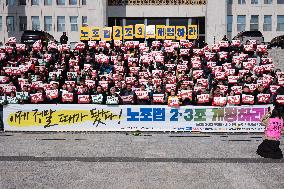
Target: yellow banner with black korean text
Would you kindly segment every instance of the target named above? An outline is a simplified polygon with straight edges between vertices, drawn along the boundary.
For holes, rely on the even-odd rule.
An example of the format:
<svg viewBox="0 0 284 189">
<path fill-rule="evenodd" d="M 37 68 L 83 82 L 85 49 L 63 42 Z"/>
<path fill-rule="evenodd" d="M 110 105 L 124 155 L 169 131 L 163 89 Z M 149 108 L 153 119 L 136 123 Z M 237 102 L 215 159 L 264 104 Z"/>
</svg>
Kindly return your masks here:
<svg viewBox="0 0 284 189">
<path fill-rule="evenodd" d="M 122 40 L 145 39 L 143 38 L 150 39 L 159 39 L 164 40 L 162 39 L 183 40 L 188 39 L 193 40 L 198 38 L 198 25 L 178 26 L 153 25 L 135 24 L 137 25 L 128 25 L 123 27 L 121 26 L 106 27 L 102 28 L 93 26 L 89 27 L 80 27 L 80 40 L 83 41 L 91 40 L 92 41 L 97 41 L 101 40 L 105 41 L 118 40 Z"/>
</svg>

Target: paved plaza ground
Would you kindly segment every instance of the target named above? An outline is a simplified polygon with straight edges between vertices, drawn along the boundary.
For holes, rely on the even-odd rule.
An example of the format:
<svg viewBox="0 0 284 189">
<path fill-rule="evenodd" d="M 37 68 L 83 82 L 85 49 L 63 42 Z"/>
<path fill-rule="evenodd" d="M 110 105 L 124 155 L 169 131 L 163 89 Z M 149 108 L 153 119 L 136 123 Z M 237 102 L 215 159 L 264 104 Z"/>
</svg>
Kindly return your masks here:
<svg viewBox="0 0 284 189">
<path fill-rule="evenodd" d="M 255 153 L 257 147 L 262 141 L 262 134 L 240 134 L 236 135 L 216 134 L 149 133 L 139 136 L 123 133 L 0 133 L 0 188 L 104 188 L 120 189 L 125 188 L 160 188 L 164 189 L 171 188 L 175 189 L 198 188 L 262 189 L 267 188 L 284 189 L 284 160 L 269 160 L 258 157 Z M 281 147 L 284 151 L 283 141 Z"/>
</svg>

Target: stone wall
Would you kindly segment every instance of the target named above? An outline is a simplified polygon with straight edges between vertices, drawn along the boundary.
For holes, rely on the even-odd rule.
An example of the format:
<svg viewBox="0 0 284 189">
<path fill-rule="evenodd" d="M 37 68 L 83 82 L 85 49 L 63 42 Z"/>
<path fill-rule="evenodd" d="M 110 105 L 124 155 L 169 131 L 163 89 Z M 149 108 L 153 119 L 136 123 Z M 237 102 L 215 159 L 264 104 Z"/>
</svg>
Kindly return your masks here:
<svg viewBox="0 0 284 189">
<path fill-rule="evenodd" d="M 274 65 L 275 63 L 276 68 L 280 68 L 283 72 L 284 70 L 284 49 L 273 49 L 269 50 L 269 57 L 272 57 L 273 59 Z"/>
</svg>

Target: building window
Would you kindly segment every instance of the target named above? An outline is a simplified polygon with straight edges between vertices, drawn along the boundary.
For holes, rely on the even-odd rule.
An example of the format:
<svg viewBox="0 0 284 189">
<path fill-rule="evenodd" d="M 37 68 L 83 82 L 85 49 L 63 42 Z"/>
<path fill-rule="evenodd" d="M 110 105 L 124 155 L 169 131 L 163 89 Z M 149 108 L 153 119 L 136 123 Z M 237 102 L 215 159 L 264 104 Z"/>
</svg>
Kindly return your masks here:
<svg viewBox="0 0 284 189">
<path fill-rule="evenodd" d="M 278 15 L 277 18 L 277 31 L 284 31 L 284 15 Z"/>
<path fill-rule="evenodd" d="M 257 15 L 251 15 L 250 24 L 250 30 L 253 31 L 258 31 L 259 27 L 259 16 Z"/>
<path fill-rule="evenodd" d="M 238 0 L 238 4 L 246 4 L 246 0 Z"/>
<path fill-rule="evenodd" d="M 77 16 L 70 16 L 70 19 L 71 31 L 78 31 L 78 26 L 77 22 L 78 18 Z"/>
<path fill-rule="evenodd" d="M 32 23 L 32 30 L 40 30 L 40 23 L 39 16 L 33 16 L 31 17 Z"/>
<path fill-rule="evenodd" d="M 65 31 L 65 16 L 57 16 L 57 30 L 58 32 L 62 32 Z"/>
<path fill-rule="evenodd" d="M 251 0 L 251 4 L 258 4 L 258 0 Z"/>
<path fill-rule="evenodd" d="M 82 0 L 82 5 L 87 5 L 87 0 Z"/>
<path fill-rule="evenodd" d="M 77 5 L 77 0 L 69 0 L 69 5 Z"/>
<path fill-rule="evenodd" d="M 231 4 L 233 4 L 233 0 L 227 0 L 227 4 L 233 5 Z"/>
<path fill-rule="evenodd" d="M 232 32 L 232 29 L 233 17 L 232 15 L 228 15 L 227 18 L 227 32 Z"/>
<path fill-rule="evenodd" d="M 243 31 L 245 31 L 246 25 L 246 16 L 244 15 L 238 15 L 237 18 L 237 30 L 238 32 Z"/>
<path fill-rule="evenodd" d="M 26 0 L 19 0 L 19 5 L 26 5 Z"/>
<path fill-rule="evenodd" d="M 57 5 L 65 5 L 65 0 L 57 0 Z"/>
<path fill-rule="evenodd" d="M 15 31 L 14 20 L 14 16 L 7 16 L 6 18 L 7 30 L 8 32 L 12 32 Z"/>
<path fill-rule="evenodd" d="M 27 17 L 25 16 L 19 16 L 19 29 L 20 31 L 24 31 L 27 30 Z"/>
<path fill-rule="evenodd" d="M 263 32 L 264 31 L 272 31 L 272 16 L 270 15 L 264 15 Z"/>
<path fill-rule="evenodd" d="M 39 5 L 39 0 L 32 0 L 31 3 L 31 5 Z"/>
<path fill-rule="evenodd" d="M 2 16 L 0 16 L 0 31 L 2 31 L 2 23 L 3 25 L 2 20 Z"/>
<path fill-rule="evenodd" d="M 44 30 L 47 31 L 52 31 L 52 16 L 44 16 Z"/>
<path fill-rule="evenodd" d="M 6 0 L 6 5 L 9 6 L 14 6 L 16 4 L 16 0 Z"/>
<path fill-rule="evenodd" d="M 277 0 L 277 4 L 284 4 L 284 0 Z"/>
<path fill-rule="evenodd" d="M 44 0 L 44 5 L 49 6 L 53 5 L 52 4 L 52 0 Z"/>
<path fill-rule="evenodd" d="M 88 19 L 87 21 L 87 16 L 82 16 L 82 26 L 87 26 L 88 24 L 87 25 Z"/>
<path fill-rule="evenodd" d="M 272 4 L 273 2 L 273 0 L 264 0 L 264 4 Z"/>
</svg>

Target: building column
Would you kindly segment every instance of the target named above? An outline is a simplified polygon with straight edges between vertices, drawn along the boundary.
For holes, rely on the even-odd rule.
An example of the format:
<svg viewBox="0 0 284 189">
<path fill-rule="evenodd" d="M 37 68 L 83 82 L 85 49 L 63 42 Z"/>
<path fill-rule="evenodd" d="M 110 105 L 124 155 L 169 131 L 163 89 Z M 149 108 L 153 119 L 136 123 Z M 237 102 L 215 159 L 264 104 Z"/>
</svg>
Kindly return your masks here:
<svg viewBox="0 0 284 189">
<path fill-rule="evenodd" d="M 122 20 L 122 24 L 123 30 L 126 25 L 126 18 L 123 18 Z M 124 42 L 124 34 L 123 36 L 123 44 Z"/>
<path fill-rule="evenodd" d="M 147 43 L 146 32 L 146 28 L 148 21 L 146 17 L 144 20 L 145 31 L 145 35 L 144 42 Z"/>
<path fill-rule="evenodd" d="M 226 27 L 227 9 L 227 5 L 226 0 L 219 0 L 217 6 L 216 1 L 207 1 L 206 10 L 205 24 L 206 36 L 206 42 L 210 45 L 211 45 L 215 42 L 220 41 L 226 33 Z"/>
<path fill-rule="evenodd" d="M 192 18 L 188 18 L 188 25 L 192 25 Z"/>
<path fill-rule="evenodd" d="M 169 26 L 170 25 L 169 18 L 166 18 L 166 26 Z"/>
</svg>

